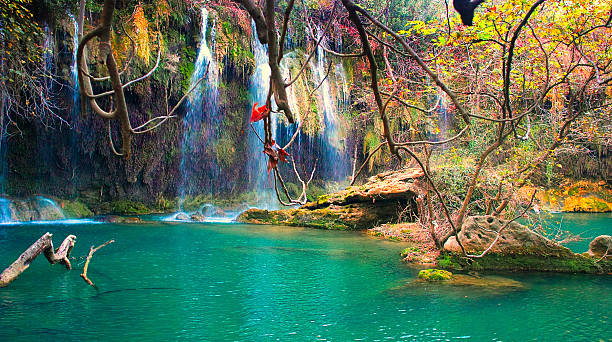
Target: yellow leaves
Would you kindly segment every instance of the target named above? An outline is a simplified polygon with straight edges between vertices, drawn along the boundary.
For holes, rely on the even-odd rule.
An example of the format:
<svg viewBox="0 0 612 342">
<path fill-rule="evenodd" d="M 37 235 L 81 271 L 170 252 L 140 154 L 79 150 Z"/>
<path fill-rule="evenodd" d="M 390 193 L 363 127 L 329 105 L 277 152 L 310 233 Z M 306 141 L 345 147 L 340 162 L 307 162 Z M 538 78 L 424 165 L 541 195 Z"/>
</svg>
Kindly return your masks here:
<svg viewBox="0 0 612 342">
<path fill-rule="evenodd" d="M 149 36 L 149 23 L 144 14 L 142 6 L 138 5 L 135 9 L 133 17 L 133 26 L 136 37 L 135 38 L 137 46 L 136 51 L 136 55 L 143 60 L 145 65 L 149 64 L 150 55 Z"/>
<path fill-rule="evenodd" d="M 155 11 L 156 17 L 159 19 L 163 19 L 167 21 L 170 13 L 170 7 L 166 0 L 158 0 L 157 3 Z"/>
</svg>

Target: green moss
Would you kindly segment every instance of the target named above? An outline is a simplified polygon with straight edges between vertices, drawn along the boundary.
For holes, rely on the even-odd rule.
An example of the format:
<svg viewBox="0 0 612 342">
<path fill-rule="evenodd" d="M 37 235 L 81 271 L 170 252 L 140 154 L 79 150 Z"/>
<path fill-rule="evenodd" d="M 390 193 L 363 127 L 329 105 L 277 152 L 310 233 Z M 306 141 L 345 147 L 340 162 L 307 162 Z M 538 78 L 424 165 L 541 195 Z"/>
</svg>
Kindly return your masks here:
<svg viewBox="0 0 612 342">
<path fill-rule="evenodd" d="M 441 253 L 439 257 L 437 262 L 439 267 L 447 269 L 461 269 L 461 265 L 453 261 L 450 255 L 448 254 L 443 254 Z"/>
<path fill-rule="evenodd" d="M 438 263 L 439 267 L 451 269 L 474 270 L 492 270 L 515 271 L 546 271 L 576 273 L 595 273 L 599 274 L 612 272 L 612 260 L 604 260 L 597 262 L 595 259 L 576 254 L 564 256 L 542 256 L 518 254 L 519 255 L 488 254 L 481 258 L 477 258 L 469 259 L 453 253 L 442 253 L 438 259 Z"/>
<path fill-rule="evenodd" d="M 151 212 L 151 211 L 147 206 L 142 203 L 128 200 L 118 200 L 112 202 L 110 206 L 112 214 L 127 215 L 134 215 L 147 214 Z"/>
<path fill-rule="evenodd" d="M 329 195 L 325 194 L 327 195 L 322 195 L 318 197 L 317 202 L 320 205 L 324 205 L 329 199 Z"/>
<path fill-rule="evenodd" d="M 443 270 L 435 269 L 424 269 L 426 270 L 421 270 L 418 275 L 418 278 L 423 280 L 430 281 L 443 281 L 452 279 L 453 276 L 451 272 Z"/>
<path fill-rule="evenodd" d="M 422 251 L 419 247 L 413 246 L 405 248 L 404 248 L 400 254 L 403 257 L 405 257 L 411 254 L 418 253 L 422 253 Z"/>
<path fill-rule="evenodd" d="M 66 217 L 71 218 L 78 218 L 89 217 L 93 216 L 93 212 L 82 202 L 78 200 L 70 201 L 62 201 L 62 209 Z"/>
</svg>

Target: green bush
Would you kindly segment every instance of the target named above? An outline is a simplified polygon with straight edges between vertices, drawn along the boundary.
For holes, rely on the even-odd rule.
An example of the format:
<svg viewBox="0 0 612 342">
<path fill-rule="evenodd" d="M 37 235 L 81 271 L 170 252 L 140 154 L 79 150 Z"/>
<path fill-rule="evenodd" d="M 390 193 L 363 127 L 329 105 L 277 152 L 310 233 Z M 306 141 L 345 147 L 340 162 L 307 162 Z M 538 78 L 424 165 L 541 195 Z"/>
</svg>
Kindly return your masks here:
<svg viewBox="0 0 612 342">
<path fill-rule="evenodd" d="M 147 206 L 142 203 L 128 200 L 118 200 L 111 203 L 111 211 L 113 214 L 126 215 L 134 215 L 147 214 L 151 212 L 151 211 Z"/>
</svg>

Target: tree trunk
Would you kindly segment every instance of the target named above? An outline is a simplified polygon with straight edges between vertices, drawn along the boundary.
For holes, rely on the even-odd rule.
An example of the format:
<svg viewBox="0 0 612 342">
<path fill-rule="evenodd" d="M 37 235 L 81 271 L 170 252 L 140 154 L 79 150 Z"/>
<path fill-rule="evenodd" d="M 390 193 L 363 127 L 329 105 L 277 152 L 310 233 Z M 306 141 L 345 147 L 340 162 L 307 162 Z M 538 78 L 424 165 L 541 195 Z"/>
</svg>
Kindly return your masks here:
<svg viewBox="0 0 612 342">
<path fill-rule="evenodd" d="M 43 253 L 51 265 L 52 264 L 60 263 L 64 265 L 69 271 L 72 267 L 68 258 L 74 245 L 77 236 L 71 235 L 67 236 L 60 246 L 60 247 L 54 250 L 52 240 L 52 234 L 47 232 L 33 244 L 15 261 L 0 274 L 0 287 L 4 287 L 11 283 L 14 280 L 29 267 L 31 262 L 40 254 Z"/>
</svg>

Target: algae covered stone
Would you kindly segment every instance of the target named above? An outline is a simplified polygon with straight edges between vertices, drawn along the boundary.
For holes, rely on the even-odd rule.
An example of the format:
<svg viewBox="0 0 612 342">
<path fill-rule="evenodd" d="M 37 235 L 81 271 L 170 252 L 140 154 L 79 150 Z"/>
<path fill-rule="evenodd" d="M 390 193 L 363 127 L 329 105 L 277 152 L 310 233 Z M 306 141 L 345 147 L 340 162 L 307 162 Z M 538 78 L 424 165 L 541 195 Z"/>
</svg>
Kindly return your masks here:
<svg viewBox="0 0 612 342">
<path fill-rule="evenodd" d="M 445 270 L 435 269 L 424 269 L 426 270 L 421 270 L 418 275 L 418 278 L 422 280 L 431 281 L 441 281 L 450 280 L 453 278 L 453 274 L 450 272 Z"/>
</svg>

